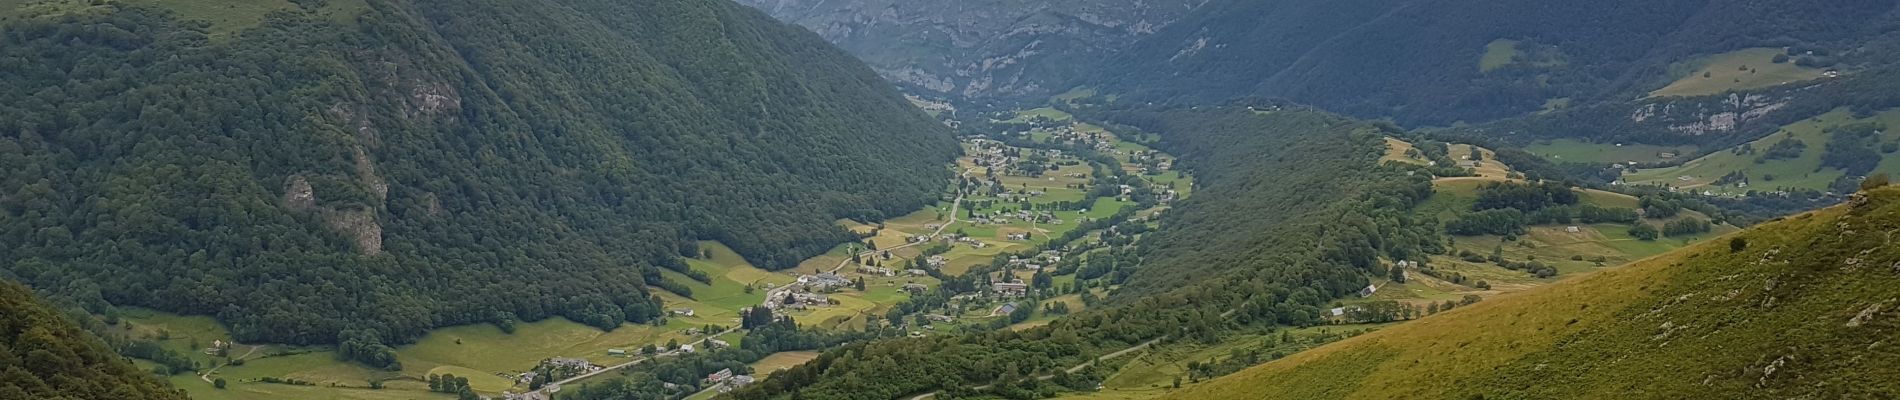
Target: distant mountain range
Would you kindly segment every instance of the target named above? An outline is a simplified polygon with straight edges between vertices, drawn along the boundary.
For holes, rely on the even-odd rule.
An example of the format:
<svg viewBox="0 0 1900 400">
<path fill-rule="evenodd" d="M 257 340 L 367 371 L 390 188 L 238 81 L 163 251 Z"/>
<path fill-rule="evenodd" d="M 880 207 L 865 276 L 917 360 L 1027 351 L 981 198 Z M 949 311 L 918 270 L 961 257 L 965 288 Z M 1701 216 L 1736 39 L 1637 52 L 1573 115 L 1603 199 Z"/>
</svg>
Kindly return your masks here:
<svg viewBox="0 0 1900 400">
<path fill-rule="evenodd" d="M 1103 59 L 1143 37 L 1154 34 L 1208 0 L 1136 0 L 975 1 L 857 0 L 738 0 L 813 31 L 859 57 L 885 77 L 919 94 L 972 99 L 1001 98 L 1041 98 L 1068 90 L 1072 78 L 1089 73 Z"/>
</svg>

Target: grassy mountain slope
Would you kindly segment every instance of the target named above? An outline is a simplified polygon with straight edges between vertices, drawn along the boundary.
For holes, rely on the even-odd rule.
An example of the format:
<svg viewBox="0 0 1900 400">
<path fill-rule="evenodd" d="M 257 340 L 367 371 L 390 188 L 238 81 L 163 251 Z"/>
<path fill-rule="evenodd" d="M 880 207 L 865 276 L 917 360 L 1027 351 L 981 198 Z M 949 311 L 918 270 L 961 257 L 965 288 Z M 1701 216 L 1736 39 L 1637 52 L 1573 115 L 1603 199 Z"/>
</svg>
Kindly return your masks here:
<svg viewBox="0 0 1900 400">
<path fill-rule="evenodd" d="M 1505 296 L 1348 340 L 1247 370 L 1174 395 L 1176 399 L 1256 398 L 1670 398 L 1857 398 L 1893 396 L 1900 388 L 1886 377 L 1900 360 L 1892 339 L 1900 336 L 1900 284 L 1900 254 L 1890 241 L 1900 229 L 1900 190 L 1884 189 L 1871 193 L 1865 201 L 1787 218 L 1713 241 L 1535 291 Z"/>
<path fill-rule="evenodd" d="M 56 399 L 120 399 L 183 400 L 187 397 L 137 368 L 33 295 L 29 289 L 12 282 L 0 281 L 0 398 L 13 399 L 43 398 Z"/>
<path fill-rule="evenodd" d="M 1848 143 L 1835 143 L 1830 131 L 1847 125 L 1872 123 L 1882 127 L 1879 135 L 1857 146 L 1877 147 L 1900 141 L 1900 132 L 1884 128 L 1890 126 L 1900 126 L 1900 109 L 1887 110 L 1862 119 L 1843 108 L 1784 126 L 1774 133 L 1725 151 L 1717 151 L 1672 167 L 1644 169 L 1622 177 L 1629 184 L 1655 184 L 1694 190 L 1739 194 L 1754 190 L 1768 191 L 1802 189 L 1826 191 L 1847 172 L 1835 167 L 1823 166 L 1825 151 L 1831 145 L 1844 146 Z M 1870 173 L 1900 173 L 1900 159 L 1883 148 L 1878 153 L 1868 152 L 1880 160 Z M 1802 148 L 1787 155 L 1771 156 L 1766 154 L 1785 139 L 1802 143 Z M 1724 177 L 1739 172 L 1744 179 L 1716 184 Z"/>
<path fill-rule="evenodd" d="M 273 2 L 253 20 L 224 0 L 96 2 L 9 1 L 0 42 L 0 248 L 0 274 L 68 295 L 100 312 L 107 302 L 219 317 L 239 340 L 300 343 L 367 342 L 411 339 L 429 327 L 487 321 L 537 320 L 558 315 L 601 328 L 654 318 L 661 309 L 645 285 L 670 285 L 661 269 L 687 270 L 678 254 L 696 254 L 696 240 L 721 240 L 758 265 L 783 268 L 855 237 L 831 222 L 841 217 L 875 220 L 934 202 L 956 148 L 946 129 L 913 107 L 868 69 L 817 37 L 730 2 L 693 0 L 623 2 L 591 0 L 481 1 L 402 0 Z"/>
</svg>

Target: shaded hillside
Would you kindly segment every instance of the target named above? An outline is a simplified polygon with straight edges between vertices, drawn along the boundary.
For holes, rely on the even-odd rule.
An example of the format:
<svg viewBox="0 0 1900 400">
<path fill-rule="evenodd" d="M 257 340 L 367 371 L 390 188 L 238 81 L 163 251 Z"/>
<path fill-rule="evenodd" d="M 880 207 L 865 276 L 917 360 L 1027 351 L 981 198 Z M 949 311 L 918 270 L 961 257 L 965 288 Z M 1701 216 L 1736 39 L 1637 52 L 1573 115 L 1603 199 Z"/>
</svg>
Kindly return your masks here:
<svg viewBox="0 0 1900 400">
<path fill-rule="evenodd" d="M 972 98 L 1040 98 L 1068 90 L 1069 80 L 1086 72 L 1098 61 L 1136 39 L 1154 32 L 1205 1 L 1199 0 L 1124 1 L 1103 0 L 1015 1 L 823 0 L 738 0 L 783 20 L 808 28 L 864 60 L 885 77 L 917 93 Z"/>
<path fill-rule="evenodd" d="M 956 147 L 944 128 L 908 104 L 868 69 L 818 38 L 734 3 L 704 0 L 614 1 L 580 0 L 482 1 L 395 0 L 256 3 L 276 7 L 239 19 L 247 9 L 207 0 L 153 8 L 146 2 L 7 1 L 0 43 L 0 227 L 0 272 L 96 306 L 105 302 L 219 317 L 238 340 L 297 343 L 350 342 L 344 352 L 387 353 L 378 342 L 412 338 L 431 326 L 541 319 L 558 315 L 603 328 L 657 317 L 662 307 L 645 286 L 662 284 L 659 268 L 686 269 L 678 254 L 697 254 L 695 240 L 721 240 L 758 265 L 783 268 L 855 237 L 832 223 L 840 216 L 876 220 L 934 202 Z"/>
<path fill-rule="evenodd" d="M 1437 399 L 1522 398 L 1880 398 L 1900 393 L 1890 376 L 1900 357 L 1892 342 L 1900 333 L 1900 284 L 1900 255 L 1890 243 L 1893 232 L 1900 232 L 1900 189 L 1883 189 L 1844 205 L 1768 223 L 1735 235 L 1535 291 L 1506 296 L 1337 343 L 1254 368 L 1175 394 L 1180 399 L 1260 398 L 1263 394 L 1288 398 L 1414 398 Z"/>
<path fill-rule="evenodd" d="M 1807 62 L 1828 66 L 1892 62 L 1882 49 L 1861 45 L 1881 37 L 1894 19 L 1894 1 L 1800 2 L 1745 0 L 1605 1 L 1581 2 L 1444 0 L 1408 1 L 1216 0 L 1108 59 L 1095 80 L 1108 92 L 1124 92 L 1146 99 L 1216 100 L 1249 95 L 1285 97 L 1333 111 L 1362 116 L 1391 116 L 1406 124 L 1449 125 L 1457 121 L 1480 121 L 1535 112 L 1552 100 L 1583 103 L 1639 97 L 1674 80 L 1673 66 L 1710 54 L 1750 47 L 1800 46 L 1820 54 Z"/>
<path fill-rule="evenodd" d="M 11 399 L 43 398 L 48 399 L 170 399 L 185 400 L 186 396 L 137 368 L 59 313 L 36 298 L 29 289 L 8 281 L 0 281 L 0 398 Z"/>
</svg>

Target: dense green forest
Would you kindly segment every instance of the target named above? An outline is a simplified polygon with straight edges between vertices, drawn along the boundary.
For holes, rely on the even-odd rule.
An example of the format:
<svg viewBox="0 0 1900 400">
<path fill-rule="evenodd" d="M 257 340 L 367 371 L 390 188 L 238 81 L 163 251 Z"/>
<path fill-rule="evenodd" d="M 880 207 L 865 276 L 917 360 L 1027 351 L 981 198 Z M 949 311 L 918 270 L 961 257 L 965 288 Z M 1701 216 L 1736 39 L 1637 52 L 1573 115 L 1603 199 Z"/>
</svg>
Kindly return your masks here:
<svg viewBox="0 0 1900 400">
<path fill-rule="evenodd" d="M 1094 356 L 1153 339 L 1216 341 L 1225 330 L 1238 325 L 1310 325 L 1320 323 L 1321 305 L 1365 286 L 1369 277 L 1384 273 L 1375 257 L 1402 257 L 1435 249 L 1434 225 L 1406 219 L 1410 206 L 1429 195 L 1429 181 L 1377 165 L 1386 128 L 1314 111 L 1293 110 L 1259 114 L 1238 106 L 1206 109 L 1130 110 L 1103 111 L 1126 129 L 1160 134 L 1162 149 L 1181 156 L 1179 164 L 1197 176 L 1196 195 L 1179 203 L 1161 222 L 1161 229 L 1137 244 L 1136 254 L 1119 255 L 1115 273 L 1130 275 L 1112 306 L 1079 312 L 1042 327 L 849 344 L 731 395 L 736 399 L 888 399 L 936 390 L 955 396 L 982 394 L 1021 399 L 1035 398 L 1059 387 L 1091 391 L 1107 372 L 1089 369 L 1070 374 L 1057 372 Z M 996 382 L 988 391 L 969 388 Z M 1031 378 L 1053 374 L 1047 382 Z"/>
<path fill-rule="evenodd" d="M 343 342 L 346 355 L 380 366 L 396 368 L 387 348 L 436 326 L 564 317 L 604 328 L 656 318 L 662 307 L 647 285 L 667 285 L 658 270 L 687 268 L 677 255 L 696 254 L 695 240 L 721 240 L 761 267 L 784 268 L 855 237 L 832 223 L 842 217 L 876 220 L 932 203 L 951 175 L 943 166 L 957 151 L 945 128 L 905 102 L 872 72 L 815 36 L 730 2 L 563 0 L 511 1 L 373 0 L 344 18 L 330 17 L 339 1 L 301 1 L 242 28 L 181 20 L 166 9 L 108 1 L 11 10 L 0 32 L 0 249 L 0 277 L 17 279 L 103 314 L 113 305 L 140 305 L 178 313 L 216 315 L 238 340 L 300 344 Z"/>
<path fill-rule="evenodd" d="M 1749 47 L 1797 47 L 1805 56 L 1789 61 L 1824 67 L 1891 62 L 1891 15 L 1897 3 L 1891 0 L 1801 2 L 1766 0 L 1628 0 L 1576 2 L 1469 0 L 1396 1 L 1392 0 L 1215 0 L 1110 58 L 1089 82 L 1128 98 L 1208 102 L 1249 95 L 1284 97 L 1337 112 L 1368 117 L 1392 117 L 1403 124 L 1447 126 L 1459 121 L 1477 122 L 1532 113 L 1557 98 L 1580 104 L 1631 99 L 1669 83 L 1670 65 L 1698 56 Z M 1480 67 L 1489 45 L 1500 45 L 1499 64 Z"/>
<path fill-rule="evenodd" d="M 11 281 L 0 281 L 0 399 L 114 399 L 185 400 L 186 396 L 136 367 L 36 297 L 31 290 Z"/>
</svg>

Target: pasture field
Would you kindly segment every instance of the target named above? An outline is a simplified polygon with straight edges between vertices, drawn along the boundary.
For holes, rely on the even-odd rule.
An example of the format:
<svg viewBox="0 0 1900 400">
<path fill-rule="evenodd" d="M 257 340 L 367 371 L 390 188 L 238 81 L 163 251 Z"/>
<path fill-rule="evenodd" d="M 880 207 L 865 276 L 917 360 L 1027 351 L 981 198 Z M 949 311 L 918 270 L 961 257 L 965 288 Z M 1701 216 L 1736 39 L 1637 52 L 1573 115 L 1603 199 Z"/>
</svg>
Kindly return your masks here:
<svg viewBox="0 0 1900 400">
<path fill-rule="evenodd" d="M 1749 48 L 1705 57 L 1676 67 L 1690 72 L 1668 85 L 1649 94 L 1653 97 L 1696 96 L 1718 94 L 1734 90 L 1755 89 L 1820 78 L 1824 70 L 1799 66 L 1792 62 L 1772 63 L 1773 58 L 1785 51 L 1778 48 Z"/>
<path fill-rule="evenodd" d="M 767 376 L 776 371 L 796 366 L 812 360 L 818 357 L 821 353 L 813 351 L 792 351 L 775 353 L 751 364 L 756 376 L 762 378 Z"/>
<path fill-rule="evenodd" d="M 1643 163 L 1663 162 L 1671 158 L 1661 157 L 1666 153 L 1672 153 L 1679 157 L 1687 157 L 1696 153 L 1695 146 L 1679 146 L 1675 147 L 1628 143 L 1622 144 L 1613 144 L 1595 143 L 1566 138 L 1541 142 L 1525 147 L 1525 151 L 1559 162 L 1576 162 L 1608 164 L 1613 163 L 1624 163 L 1632 161 Z"/>
<path fill-rule="evenodd" d="M 1738 154 L 1733 151 L 1718 151 L 1674 167 L 1642 170 L 1624 175 L 1624 180 L 1631 184 L 1655 184 L 1725 193 L 1741 193 L 1751 190 L 1775 190 L 1779 188 L 1795 188 L 1823 190 L 1845 173 L 1837 169 L 1821 167 L 1821 159 L 1830 136 L 1824 129 L 1842 125 L 1866 122 L 1874 122 L 1900 127 L 1900 108 L 1882 112 L 1865 119 L 1856 119 L 1847 110 L 1838 110 L 1785 126 L 1779 131 L 1749 143 L 1757 151 L 1753 154 Z M 1761 161 L 1761 154 L 1783 139 L 1797 140 L 1807 145 L 1797 158 Z M 1713 185 L 1720 177 L 1739 170 L 1747 175 L 1751 183 L 1747 188 L 1734 185 Z M 1882 160 L 1875 172 L 1900 173 L 1900 162 L 1882 153 Z M 1879 144 L 1900 141 L 1900 132 L 1889 129 L 1878 139 Z"/>
<path fill-rule="evenodd" d="M 1486 44 L 1484 52 L 1479 61 L 1479 72 L 1487 72 L 1511 64 L 1518 53 L 1516 48 L 1520 41 L 1508 39 L 1498 39 Z"/>
</svg>

